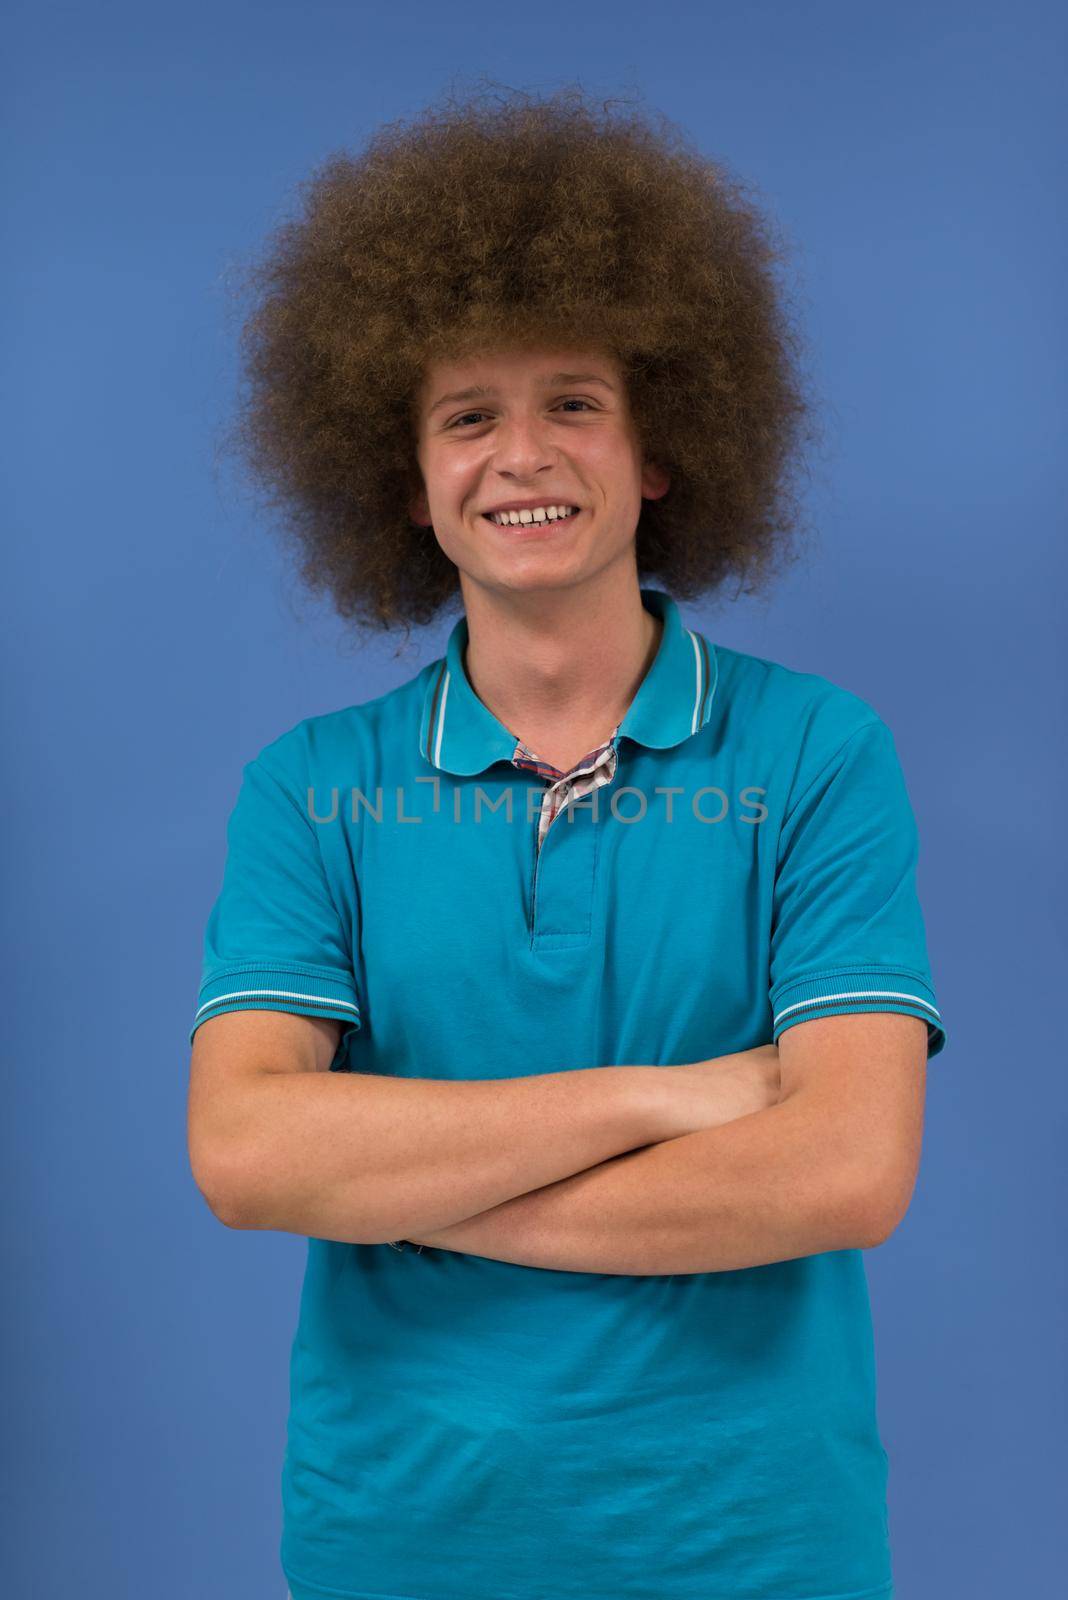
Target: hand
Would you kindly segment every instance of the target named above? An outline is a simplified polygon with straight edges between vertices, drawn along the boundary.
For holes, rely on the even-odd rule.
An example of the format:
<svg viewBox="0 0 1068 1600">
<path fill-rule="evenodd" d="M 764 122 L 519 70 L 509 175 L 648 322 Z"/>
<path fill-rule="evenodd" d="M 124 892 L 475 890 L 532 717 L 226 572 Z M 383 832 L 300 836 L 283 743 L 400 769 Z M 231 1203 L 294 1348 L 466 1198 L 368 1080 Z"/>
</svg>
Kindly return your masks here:
<svg viewBox="0 0 1068 1600">
<path fill-rule="evenodd" d="M 778 1046 L 767 1043 L 747 1050 L 682 1065 L 646 1067 L 641 1071 L 656 1074 L 655 1082 L 671 1103 L 671 1130 L 665 1129 L 662 1138 L 674 1137 L 721 1125 L 778 1103 L 781 1090 Z M 407 1237 L 410 1245 L 462 1250 L 465 1227 L 480 1220 L 477 1216 L 440 1229 Z"/>
<path fill-rule="evenodd" d="M 683 1122 L 680 1132 L 686 1133 L 724 1124 L 778 1103 L 781 1091 L 778 1046 L 765 1044 L 751 1049 L 692 1063 L 657 1068 L 658 1077 L 667 1075 L 667 1086 L 674 1100 L 673 1109 Z"/>
</svg>

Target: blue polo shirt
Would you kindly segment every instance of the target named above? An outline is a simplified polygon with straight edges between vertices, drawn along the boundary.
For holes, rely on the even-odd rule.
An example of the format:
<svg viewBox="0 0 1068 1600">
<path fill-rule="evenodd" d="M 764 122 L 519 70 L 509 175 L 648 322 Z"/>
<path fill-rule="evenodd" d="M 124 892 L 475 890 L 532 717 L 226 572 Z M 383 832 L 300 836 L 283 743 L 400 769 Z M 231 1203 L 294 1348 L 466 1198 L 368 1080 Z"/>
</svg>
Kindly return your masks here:
<svg viewBox="0 0 1068 1600">
<path fill-rule="evenodd" d="M 455 623 L 444 656 L 378 699 L 303 720 L 248 761 L 229 823 L 226 871 L 208 922 L 194 1027 L 223 1011 L 269 1007 L 343 1022 L 333 1069 L 424 1078 L 501 1078 L 622 1063 L 679 1064 L 751 1048 L 812 1017 L 855 1011 L 903 1011 L 927 1022 L 929 1057 L 944 1046 L 916 889 L 917 831 L 891 733 L 869 703 L 823 678 L 713 643 L 684 624 L 670 595 L 647 587 L 642 604 L 664 622 L 657 653 L 614 737 L 615 771 L 556 817 L 536 847 L 545 780 L 516 765 L 517 739 L 477 698 L 465 673 L 466 619 Z M 293 1600 L 883 1600 L 893 1592 L 885 1494 L 888 1459 L 878 1432 L 870 1308 L 862 1252 L 845 1249 L 742 1270 L 645 1276 L 543 1270 L 435 1248 L 397 1250 L 311 1238 L 291 1361 L 281 1557 Z"/>
</svg>

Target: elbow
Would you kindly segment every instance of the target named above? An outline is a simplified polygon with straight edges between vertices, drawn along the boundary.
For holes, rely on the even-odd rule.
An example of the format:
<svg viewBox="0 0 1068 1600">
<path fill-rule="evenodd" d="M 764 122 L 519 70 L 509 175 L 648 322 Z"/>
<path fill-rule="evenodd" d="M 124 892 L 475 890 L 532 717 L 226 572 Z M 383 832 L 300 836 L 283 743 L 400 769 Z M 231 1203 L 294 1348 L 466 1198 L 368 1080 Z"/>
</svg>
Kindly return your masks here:
<svg viewBox="0 0 1068 1600">
<path fill-rule="evenodd" d="M 244 1211 L 233 1203 L 228 1196 L 201 1188 L 200 1192 L 213 1215 L 223 1226 L 233 1229 L 247 1229 L 253 1225 Z"/>
<path fill-rule="evenodd" d="M 190 1148 L 190 1164 L 194 1183 L 214 1217 L 226 1227 L 234 1229 L 248 1229 L 257 1226 L 254 1220 L 247 1177 L 235 1172 L 233 1163 L 209 1159 Z"/>
<path fill-rule="evenodd" d="M 861 1248 L 875 1248 L 886 1243 L 904 1220 L 910 1205 L 915 1183 L 915 1174 L 897 1174 L 892 1180 L 877 1186 L 868 1185 L 858 1208 L 858 1220 L 863 1241 Z"/>
<path fill-rule="evenodd" d="M 211 1193 L 201 1187 L 200 1192 L 213 1216 L 225 1227 L 237 1229 L 249 1226 L 243 1219 L 240 1213 L 226 1202 L 217 1198 Z"/>
<path fill-rule="evenodd" d="M 904 1213 L 899 1214 L 895 1213 L 888 1215 L 881 1213 L 876 1225 L 867 1229 L 861 1248 L 868 1249 L 876 1248 L 886 1243 L 900 1225 L 904 1218 Z"/>
</svg>

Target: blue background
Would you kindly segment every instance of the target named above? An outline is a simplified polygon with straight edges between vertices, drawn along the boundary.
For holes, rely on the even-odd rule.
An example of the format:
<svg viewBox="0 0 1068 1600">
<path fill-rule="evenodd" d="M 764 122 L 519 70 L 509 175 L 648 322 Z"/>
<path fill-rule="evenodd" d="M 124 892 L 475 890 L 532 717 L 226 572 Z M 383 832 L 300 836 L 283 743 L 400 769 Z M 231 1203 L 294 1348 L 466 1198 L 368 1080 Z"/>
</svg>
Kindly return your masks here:
<svg viewBox="0 0 1068 1600">
<path fill-rule="evenodd" d="M 245 759 L 300 718 L 377 695 L 441 652 L 449 625 L 360 646 L 323 604 L 302 597 L 265 523 L 218 449 L 234 396 L 237 330 L 229 272 L 292 207 L 292 188 L 322 157 L 482 74 L 542 93 L 572 80 L 605 97 L 634 90 L 758 189 L 789 238 L 828 436 L 807 492 L 817 539 L 768 599 L 682 608 L 711 638 L 826 676 L 868 698 L 893 729 L 921 831 L 920 881 L 934 980 L 950 1042 L 930 1068 L 923 1167 L 908 1218 L 885 1246 L 868 1254 L 899 1600 L 1051 1595 L 1064 1571 L 1064 1074 L 1053 1000 L 1063 981 L 1065 232 L 1063 195 L 1065 38 L 1052 6 L 975 4 L 540 4 L 528 7 L 192 3 L 179 7 L 18 5 L 8 28 L 5 294 L 7 522 L 5 750 L 8 1004 L 6 1272 L 6 1591 L 16 1595 L 283 1600 L 277 1553 L 289 1351 L 306 1246 L 296 1235 L 226 1231 L 195 1190 L 186 1153 L 187 1046 L 205 921 L 221 877 L 226 819 Z"/>
</svg>

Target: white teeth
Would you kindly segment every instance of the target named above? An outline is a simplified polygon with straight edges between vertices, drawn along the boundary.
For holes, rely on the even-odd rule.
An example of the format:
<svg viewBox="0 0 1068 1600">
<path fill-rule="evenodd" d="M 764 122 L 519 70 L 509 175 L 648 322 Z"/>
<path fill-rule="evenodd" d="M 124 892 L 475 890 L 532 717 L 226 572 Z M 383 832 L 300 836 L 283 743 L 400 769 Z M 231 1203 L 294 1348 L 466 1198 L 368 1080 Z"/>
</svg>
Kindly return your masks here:
<svg viewBox="0 0 1068 1600">
<path fill-rule="evenodd" d="M 502 526 L 554 520 L 576 512 L 578 507 L 562 505 L 550 505 L 529 510 L 489 513 L 490 520 Z"/>
</svg>

